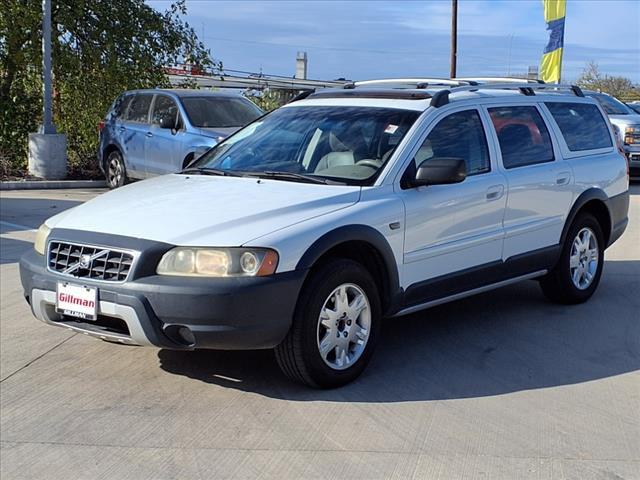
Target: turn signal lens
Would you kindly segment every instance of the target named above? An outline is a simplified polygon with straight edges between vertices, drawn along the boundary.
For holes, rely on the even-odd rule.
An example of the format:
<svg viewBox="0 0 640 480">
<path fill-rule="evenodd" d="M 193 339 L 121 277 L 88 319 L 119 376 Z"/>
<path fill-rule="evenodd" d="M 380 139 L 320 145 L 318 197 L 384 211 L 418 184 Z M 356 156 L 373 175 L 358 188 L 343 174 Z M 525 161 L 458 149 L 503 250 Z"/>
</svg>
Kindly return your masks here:
<svg viewBox="0 0 640 480">
<path fill-rule="evenodd" d="M 39 255 L 44 255 L 45 253 L 47 239 L 49 235 L 51 230 L 46 224 L 42 224 L 38 229 L 36 234 L 36 238 L 34 244 L 34 248 Z"/>
</svg>

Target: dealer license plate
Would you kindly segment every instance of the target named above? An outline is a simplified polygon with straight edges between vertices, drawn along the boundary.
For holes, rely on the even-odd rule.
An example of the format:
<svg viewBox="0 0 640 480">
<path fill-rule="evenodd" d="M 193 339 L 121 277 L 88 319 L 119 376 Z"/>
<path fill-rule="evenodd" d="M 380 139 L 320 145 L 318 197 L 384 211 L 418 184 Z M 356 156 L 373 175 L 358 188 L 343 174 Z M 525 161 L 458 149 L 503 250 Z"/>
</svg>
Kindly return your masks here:
<svg viewBox="0 0 640 480">
<path fill-rule="evenodd" d="M 98 292 L 97 288 L 76 285 L 64 282 L 57 283 L 56 310 L 59 313 L 87 320 L 96 320 L 97 316 L 97 310 Z"/>
</svg>

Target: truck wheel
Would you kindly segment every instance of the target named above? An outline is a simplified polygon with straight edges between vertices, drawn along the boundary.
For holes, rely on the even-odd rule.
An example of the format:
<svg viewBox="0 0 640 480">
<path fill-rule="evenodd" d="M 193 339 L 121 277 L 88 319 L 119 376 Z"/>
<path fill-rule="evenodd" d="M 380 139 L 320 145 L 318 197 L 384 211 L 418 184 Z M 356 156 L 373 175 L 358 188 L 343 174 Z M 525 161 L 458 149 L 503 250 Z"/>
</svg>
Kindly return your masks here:
<svg viewBox="0 0 640 480">
<path fill-rule="evenodd" d="M 539 281 L 544 294 L 553 301 L 565 304 L 576 304 L 584 302 L 592 296 L 598 286 L 602 272 L 604 261 L 604 238 L 601 227 L 596 218 L 589 214 L 583 213 L 576 218 L 569 230 L 558 262 L 554 269 Z"/>
<path fill-rule="evenodd" d="M 283 372 L 291 379 L 318 388 L 331 388 L 344 385 L 358 377 L 367 365 L 376 343 L 381 324 L 381 306 L 376 285 L 368 271 L 358 263 L 345 259 L 336 259 L 312 273 L 299 297 L 291 328 L 283 342 L 276 347 L 276 358 Z"/>
<path fill-rule="evenodd" d="M 123 186 L 126 182 L 127 179 L 125 166 L 121 154 L 116 149 L 115 151 L 110 152 L 107 158 L 106 167 L 106 180 L 109 188 L 114 189 Z"/>
</svg>

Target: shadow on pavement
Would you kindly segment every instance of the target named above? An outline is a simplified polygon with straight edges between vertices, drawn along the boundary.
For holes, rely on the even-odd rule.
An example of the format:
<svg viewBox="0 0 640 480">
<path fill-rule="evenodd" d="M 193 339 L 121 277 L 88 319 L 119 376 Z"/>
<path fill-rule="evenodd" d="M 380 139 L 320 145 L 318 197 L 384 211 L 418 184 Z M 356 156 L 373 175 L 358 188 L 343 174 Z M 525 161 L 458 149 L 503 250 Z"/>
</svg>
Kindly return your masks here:
<svg viewBox="0 0 640 480">
<path fill-rule="evenodd" d="M 400 318 L 386 320 L 380 341 L 369 367 L 356 382 L 336 390 L 320 391 L 293 384 L 280 373 L 272 351 L 233 352 L 229 351 L 204 351 L 186 352 L 162 350 L 158 352 L 161 368 L 169 372 L 206 382 L 276 398 L 299 401 L 398 402 L 478 397 L 579 383 L 640 370 L 640 325 L 637 315 L 640 304 L 637 294 L 640 284 L 640 261 L 609 261 L 606 265 L 602 283 L 593 298 L 586 304 L 568 307 L 549 303 L 541 293 L 535 281 L 529 281 Z"/>
<path fill-rule="evenodd" d="M 29 249 L 32 248 L 32 242 L 12 238 L 0 237 L 0 264 L 4 265 L 5 264 L 17 263 L 22 255 Z"/>
</svg>

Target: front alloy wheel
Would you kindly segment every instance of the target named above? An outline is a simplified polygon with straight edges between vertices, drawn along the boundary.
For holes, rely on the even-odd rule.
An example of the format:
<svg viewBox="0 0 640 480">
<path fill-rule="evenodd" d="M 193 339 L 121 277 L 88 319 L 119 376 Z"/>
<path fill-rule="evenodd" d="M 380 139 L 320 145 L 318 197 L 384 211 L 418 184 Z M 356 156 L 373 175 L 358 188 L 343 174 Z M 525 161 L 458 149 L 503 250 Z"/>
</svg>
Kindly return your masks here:
<svg viewBox="0 0 640 480">
<path fill-rule="evenodd" d="M 356 285 L 351 283 L 341 285 L 334 290 L 326 300 L 319 316 L 317 342 L 319 352 L 326 365 L 335 370 L 343 370 L 354 364 L 360 358 L 366 347 L 369 336 L 371 321 L 371 308 L 366 295 L 362 289 Z"/>
<path fill-rule="evenodd" d="M 338 258 L 314 268 L 307 279 L 298 299 L 291 328 L 282 343 L 276 347 L 276 358 L 285 375 L 294 380 L 314 387 L 329 388 L 341 386 L 355 379 L 365 368 L 371 356 L 380 329 L 381 307 L 377 286 L 369 272 L 360 264 L 352 260 Z"/>
</svg>

